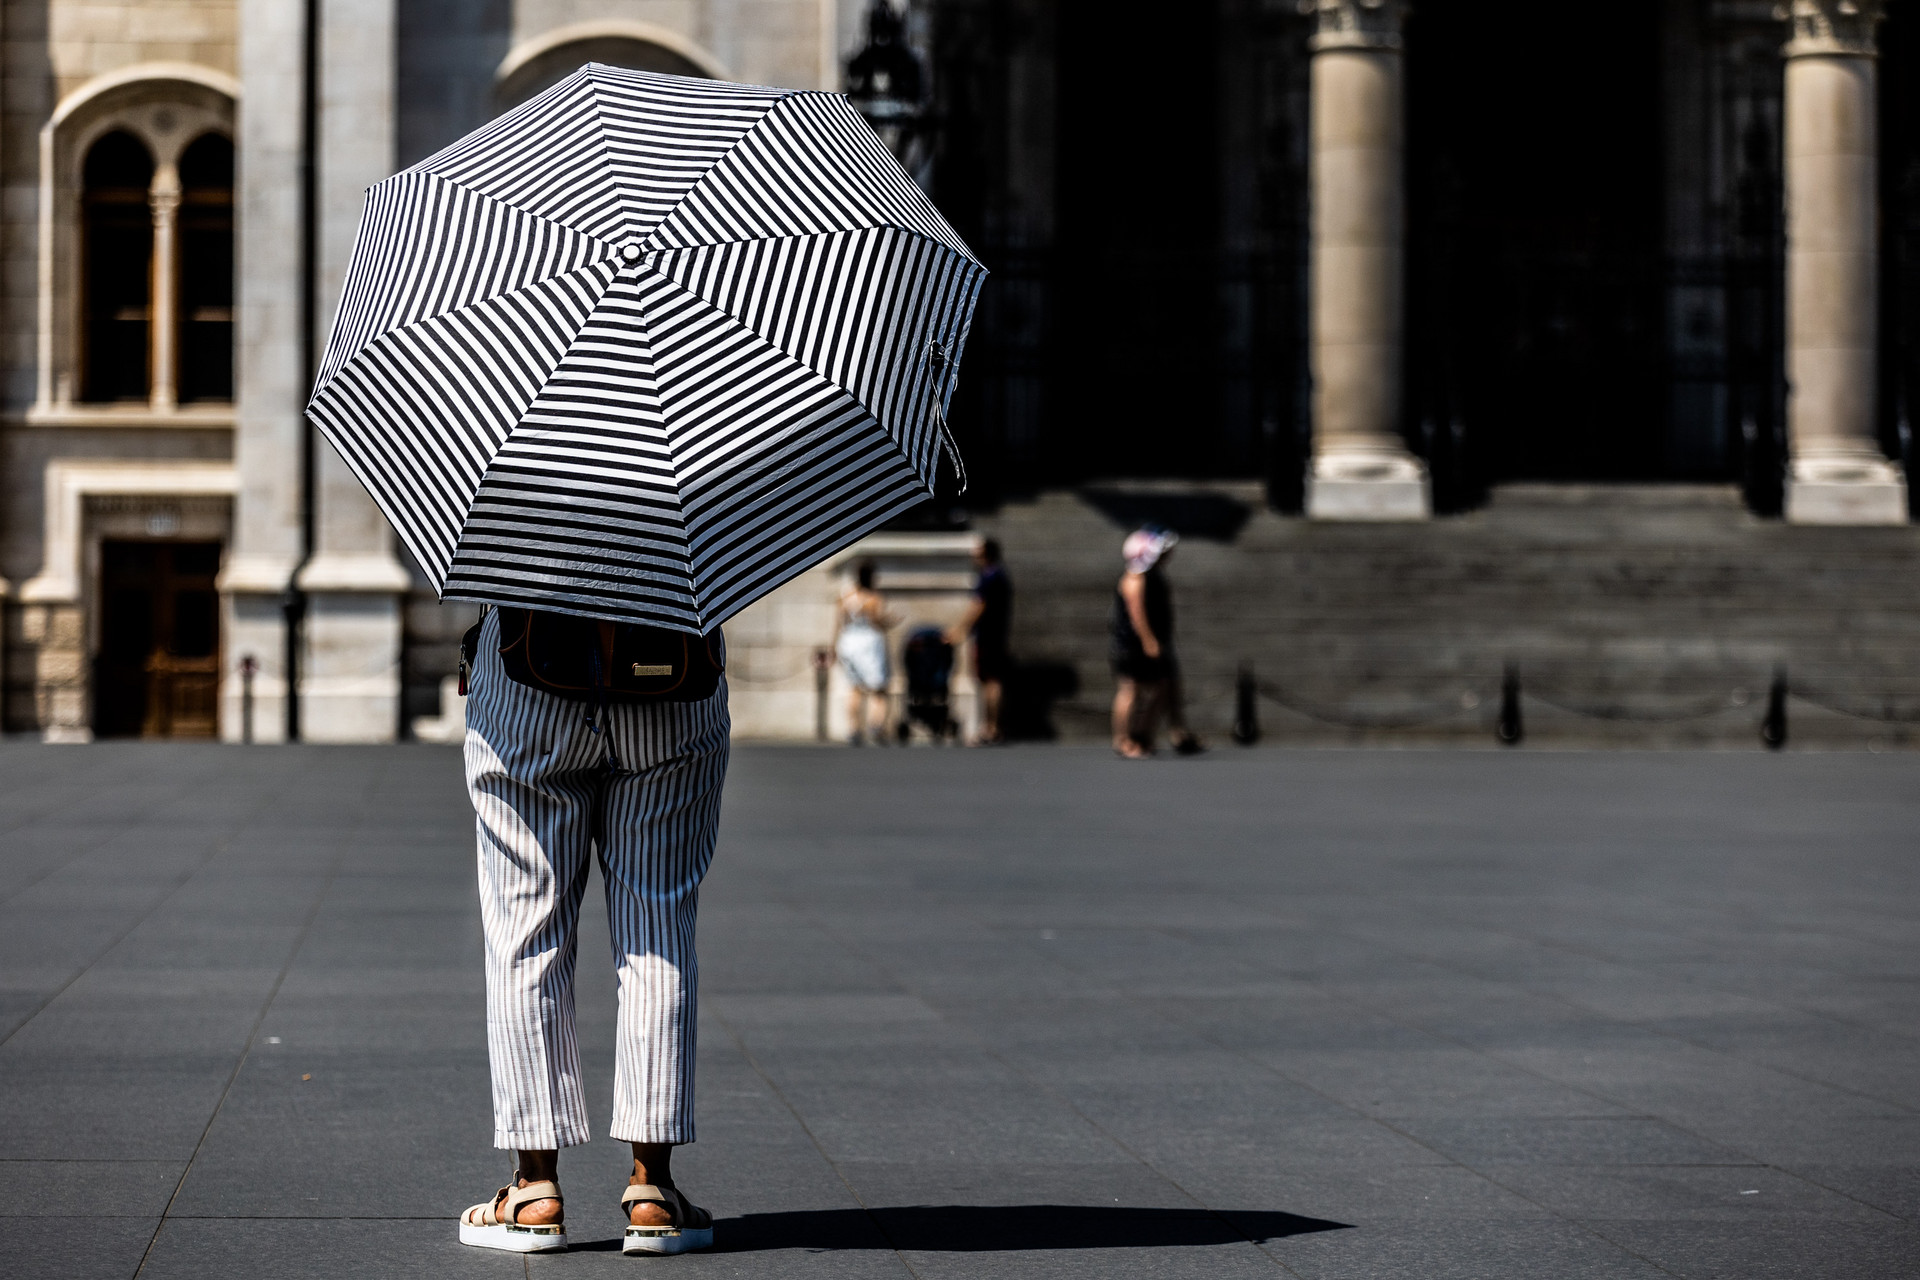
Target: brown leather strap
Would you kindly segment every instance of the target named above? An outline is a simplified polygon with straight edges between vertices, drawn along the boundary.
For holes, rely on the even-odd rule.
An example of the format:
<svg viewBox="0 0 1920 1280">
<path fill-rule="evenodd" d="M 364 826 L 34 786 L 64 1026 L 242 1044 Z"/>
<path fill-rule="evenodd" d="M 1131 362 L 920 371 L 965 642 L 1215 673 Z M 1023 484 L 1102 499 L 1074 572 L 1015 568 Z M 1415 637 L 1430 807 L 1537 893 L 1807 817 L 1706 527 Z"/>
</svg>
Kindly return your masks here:
<svg viewBox="0 0 1920 1280">
<path fill-rule="evenodd" d="M 638 1184 L 627 1187 L 620 1204 L 630 1217 L 632 1204 L 646 1202 L 659 1203 L 667 1209 L 673 1220 L 672 1225 L 677 1228 L 704 1228 L 711 1225 L 711 1215 L 705 1210 L 693 1205 L 674 1186 L 662 1187 L 650 1184 Z"/>
<path fill-rule="evenodd" d="M 476 1225 L 518 1225 L 517 1212 L 527 1204 L 549 1198 L 565 1202 L 557 1183 L 548 1179 L 528 1183 L 525 1187 L 511 1186 L 501 1188 L 488 1204 L 473 1207 L 480 1210 L 480 1222 Z M 474 1213 L 470 1208 L 468 1217 Z"/>
<path fill-rule="evenodd" d="M 500 1208 L 507 1213 L 506 1221 L 517 1223 L 517 1211 L 525 1205 L 543 1199 L 563 1200 L 557 1181 L 543 1180 L 528 1183 L 525 1187 L 518 1187 L 510 1191 Z"/>
</svg>

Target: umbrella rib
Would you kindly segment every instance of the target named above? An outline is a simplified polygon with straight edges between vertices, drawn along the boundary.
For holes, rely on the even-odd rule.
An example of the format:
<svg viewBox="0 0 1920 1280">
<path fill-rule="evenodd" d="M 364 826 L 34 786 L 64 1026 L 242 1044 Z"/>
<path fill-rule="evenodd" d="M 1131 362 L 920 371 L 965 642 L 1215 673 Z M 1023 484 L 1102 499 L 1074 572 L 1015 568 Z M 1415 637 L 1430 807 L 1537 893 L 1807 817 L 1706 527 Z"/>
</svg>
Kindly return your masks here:
<svg viewBox="0 0 1920 1280">
<path fill-rule="evenodd" d="M 576 275 L 584 277 L 601 272 L 611 259 L 599 259 L 579 267 L 524 284 L 509 291 L 473 301 L 434 315 L 420 318 L 384 331 L 376 339 L 409 332 L 429 324 L 462 314 L 473 309 L 491 304 L 496 304 L 526 292 Z M 610 278 L 600 291 L 602 298 L 612 283 Z M 593 306 L 600 305 L 597 298 Z"/>
</svg>

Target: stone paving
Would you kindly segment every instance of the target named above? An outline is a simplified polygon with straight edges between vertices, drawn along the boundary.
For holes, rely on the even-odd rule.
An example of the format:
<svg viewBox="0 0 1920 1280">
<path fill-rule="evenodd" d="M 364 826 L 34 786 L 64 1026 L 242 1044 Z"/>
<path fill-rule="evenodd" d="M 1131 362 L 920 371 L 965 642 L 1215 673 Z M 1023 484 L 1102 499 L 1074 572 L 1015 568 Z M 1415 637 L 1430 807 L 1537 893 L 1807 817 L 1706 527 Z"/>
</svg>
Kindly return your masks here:
<svg viewBox="0 0 1920 1280">
<path fill-rule="evenodd" d="M 4 745 L 0 766 L 0 1275 L 23 1277 L 591 1276 L 645 1267 L 693 1276 L 1897 1277 L 1920 1274 L 1920 755 L 1226 752 L 1130 766 L 1098 750 L 898 751 L 744 748 L 737 753 L 719 858 L 703 901 L 700 1141 L 675 1161 L 681 1182 L 720 1217 L 716 1252 L 663 1261 L 617 1254 L 622 1148 L 602 1139 L 563 1160 L 574 1252 L 526 1259 L 460 1248 L 452 1215 L 502 1181 L 506 1161 L 491 1149 L 469 822 L 454 750 Z M 612 1002 L 602 923 L 583 949 L 582 1040 L 601 1124 L 610 1095 Z"/>
</svg>

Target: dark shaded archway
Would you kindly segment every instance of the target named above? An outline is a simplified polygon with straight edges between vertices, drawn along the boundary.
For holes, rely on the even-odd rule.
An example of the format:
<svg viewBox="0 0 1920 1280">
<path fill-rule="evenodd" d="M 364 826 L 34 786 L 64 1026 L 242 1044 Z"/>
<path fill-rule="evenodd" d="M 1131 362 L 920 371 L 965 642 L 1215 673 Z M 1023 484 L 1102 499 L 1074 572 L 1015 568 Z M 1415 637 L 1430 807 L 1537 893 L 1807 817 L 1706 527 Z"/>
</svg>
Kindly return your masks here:
<svg viewBox="0 0 1920 1280">
<path fill-rule="evenodd" d="M 1631 0 L 1602 9 L 1516 0 L 1431 0 L 1418 8 L 1408 26 L 1410 226 L 1410 413 L 1464 423 L 1487 479 L 1614 480 L 1655 478 L 1666 467 L 1667 403 L 1660 7 L 1651 0 Z"/>
</svg>

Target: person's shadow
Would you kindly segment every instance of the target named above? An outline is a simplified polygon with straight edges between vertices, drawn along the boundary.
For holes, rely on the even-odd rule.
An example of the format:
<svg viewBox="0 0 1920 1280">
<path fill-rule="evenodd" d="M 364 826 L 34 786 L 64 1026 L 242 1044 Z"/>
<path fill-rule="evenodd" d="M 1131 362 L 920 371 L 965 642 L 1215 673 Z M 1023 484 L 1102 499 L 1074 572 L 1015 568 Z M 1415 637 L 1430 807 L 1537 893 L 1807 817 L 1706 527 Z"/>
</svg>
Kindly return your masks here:
<svg viewBox="0 0 1920 1280">
<path fill-rule="evenodd" d="M 716 1220 L 714 1252 L 751 1252 L 786 1249 L 818 1251 L 897 1250 L 904 1252 L 963 1252 L 1185 1247 L 1264 1242 L 1295 1235 L 1349 1228 L 1348 1224 L 1274 1211 L 1215 1211 L 1200 1209 L 1026 1205 L 1001 1207 L 948 1205 L 754 1213 Z M 574 1246 L 589 1249 L 619 1248 L 618 1240 Z"/>
</svg>

